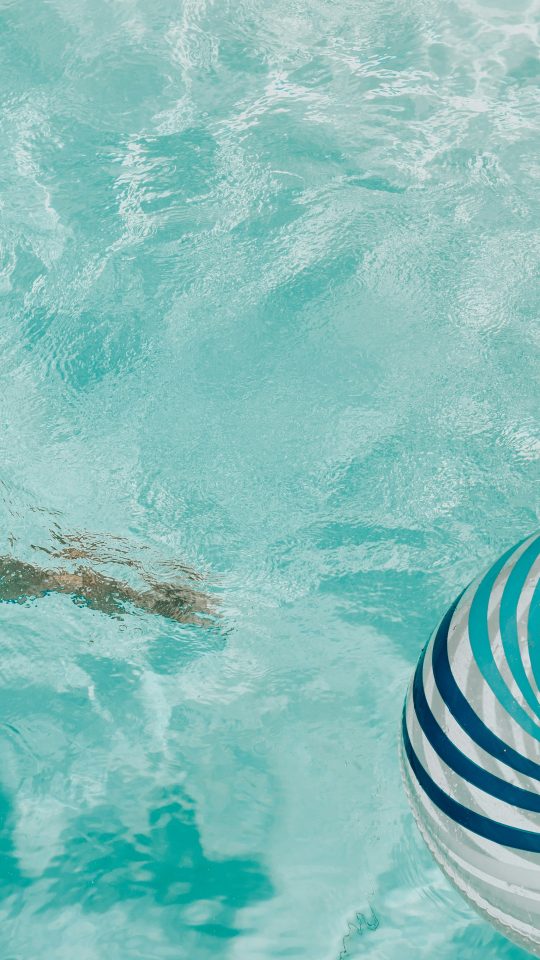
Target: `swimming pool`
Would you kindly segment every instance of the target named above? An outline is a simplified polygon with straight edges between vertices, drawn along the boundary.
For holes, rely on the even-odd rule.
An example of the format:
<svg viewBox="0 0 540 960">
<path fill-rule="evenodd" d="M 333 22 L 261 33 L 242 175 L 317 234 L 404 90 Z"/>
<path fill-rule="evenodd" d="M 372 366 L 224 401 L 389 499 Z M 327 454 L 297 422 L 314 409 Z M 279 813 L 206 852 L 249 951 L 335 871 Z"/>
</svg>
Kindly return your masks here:
<svg viewBox="0 0 540 960">
<path fill-rule="evenodd" d="M 2 150 L 0 154 L 1 551 L 37 564 L 69 533 L 128 581 L 131 559 L 172 578 L 181 563 L 203 573 L 221 608 L 218 625 L 176 624 L 134 609 L 115 619 L 55 593 L 25 604 L 0 604 L 0 853 L 0 952 L 4 960 L 181 960 L 266 960 L 280 956 L 302 960 L 441 960 L 526 957 L 475 916 L 446 883 L 422 846 L 401 790 L 397 757 L 398 724 L 405 688 L 420 648 L 452 597 L 501 550 L 538 526 L 538 227 L 540 174 L 535 3 L 414 0 L 223 2 L 63 0 L 4 2 L 0 6 Z"/>
</svg>

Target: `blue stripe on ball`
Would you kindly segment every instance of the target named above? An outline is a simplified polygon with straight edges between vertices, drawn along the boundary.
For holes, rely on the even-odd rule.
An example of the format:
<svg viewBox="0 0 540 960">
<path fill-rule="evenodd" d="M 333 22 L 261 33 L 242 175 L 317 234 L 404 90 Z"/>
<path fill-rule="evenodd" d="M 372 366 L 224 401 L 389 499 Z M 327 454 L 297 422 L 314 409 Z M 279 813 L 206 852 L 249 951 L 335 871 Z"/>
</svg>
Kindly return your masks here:
<svg viewBox="0 0 540 960">
<path fill-rule="evenodd" d="M 455 800 L 437 785 L 425 770 L 415 753 L 411 744 L 404 714 L 402 725 L 403 742 L 407 758 L 411 768 L 418 782 L 429 798 L 440 810 L 457 823 L 476 834 L 504 846 L 536 853 L 540 853 L 540 833 L 525 830 L 500 823 L 484 816 L 466 807 Z"/>
</svg>

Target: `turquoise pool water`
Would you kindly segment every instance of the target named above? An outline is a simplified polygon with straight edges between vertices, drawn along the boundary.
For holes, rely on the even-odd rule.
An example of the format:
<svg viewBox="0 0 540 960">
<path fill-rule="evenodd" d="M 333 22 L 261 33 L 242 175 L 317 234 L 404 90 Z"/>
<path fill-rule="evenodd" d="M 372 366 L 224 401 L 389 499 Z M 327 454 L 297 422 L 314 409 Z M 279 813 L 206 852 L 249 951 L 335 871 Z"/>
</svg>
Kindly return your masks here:
<svg viewBox="0 0 540 960">
<path fill-rule="evenodd" d="M 165 577 L 183 563 L 203 572 L 221 610 L 218 628 L 174 623 L 133 609 L 117 620 L 57 594 L 23 604 L 0 604 L 0 954 L 4 960 L 271 960 L 345 960 L 519 960 L 524 957 L 471 912 L 434 867 L 412 823 L 401 788 L 397 759 L 398 723 L 406 682 L 432 626 L 459 589 L 503 549 L 538 525 L 539 187 L 538 9 L 536 3 L 426 0 L 177 2 L 132 0 L 3 0 L 0 5 L 0 285 L 1 289 L 0 552 L 40 564 L 64 534 L 82 535 L 109 571 L 131 582 L 130 557 Z"/>
</svg>

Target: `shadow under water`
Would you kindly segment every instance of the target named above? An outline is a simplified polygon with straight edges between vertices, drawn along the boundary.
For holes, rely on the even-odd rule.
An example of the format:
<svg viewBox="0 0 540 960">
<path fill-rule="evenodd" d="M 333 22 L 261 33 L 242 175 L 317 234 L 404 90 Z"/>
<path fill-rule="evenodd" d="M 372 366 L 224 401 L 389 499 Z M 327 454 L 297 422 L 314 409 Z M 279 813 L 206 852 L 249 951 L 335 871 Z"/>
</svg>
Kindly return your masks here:
<svg viewBox="0 0 540 960">
<path fill-rule="evenodd" d="M 39 876 L 27 877 L 20 868 L 15 852 L 13 834 L 14 823 L 12 806 L 4 793 L 0 794 L 0 891 L 4 900 L 10 896 L 19 901 L 18 893 L 32 897 L 32 888 L 37 894 L 38 912 L 57 911 L 74 904 L 87 913 L 105 913 L 120 901 L 150 901 L 159 906 L 176 908 L 172 913 L 174 925 L 180 930 L 187 926 L 214 938 L 232 938 L 239 932 L 235 924 L 236 912 L 255 902 L 273 897 L 273 886 L 258 859 L 237 857 L 215 859 L 205 854 L 196 822 L 194 803 L 181 787 L 172 786 L 156 791 L 153 804 L 140 817 L 141 821 L 136 829 L 123 823 L 118 808 L 103 804 L 86 811 L 72 821 L 60 838 L 60 849 Z M 204 908 L 198 916 L 193 914 L 193 905 L 203 904 Z"/>
</svg>

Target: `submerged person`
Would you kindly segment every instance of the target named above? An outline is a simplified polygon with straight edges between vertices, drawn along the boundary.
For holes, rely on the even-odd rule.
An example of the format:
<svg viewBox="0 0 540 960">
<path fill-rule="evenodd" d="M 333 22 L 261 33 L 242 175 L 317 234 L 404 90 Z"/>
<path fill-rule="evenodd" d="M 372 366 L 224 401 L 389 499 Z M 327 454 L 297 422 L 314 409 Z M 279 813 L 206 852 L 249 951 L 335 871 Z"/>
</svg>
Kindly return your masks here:
<svg viewBox="0 0 540 960">
<path fill-rule="evenodd" d="M 113 616 L 117 616 L 126 610 L 126 605 L 131 605 L 152 614 L 159 615 L 183 623 L 209 624 L 208 618 L 215 616 L 215 609 L 209 596 L 201 591 L 186 585 L 159 581 L 146 572 L 134 561 L 123 561 L 128 565 L 137 567 L 146 585 L 137 590 L 126 582 L 104 574 L 87 565 L 79 565 L 72 571 L 54 567 L 46 568 L 8 556 L 0 556 L 0 601 L 21 602 L 34 598 L 42 597 L 52 592 L 70 595 L 74 601 Z M 71 560 L 97 560 L 87 550 L 70 547 L 60 552 L 45 551 L 55 556 Z M 201 580 L 200 576 L 182 567 L 182 571 L 194 580 Z"/>
</svg>

